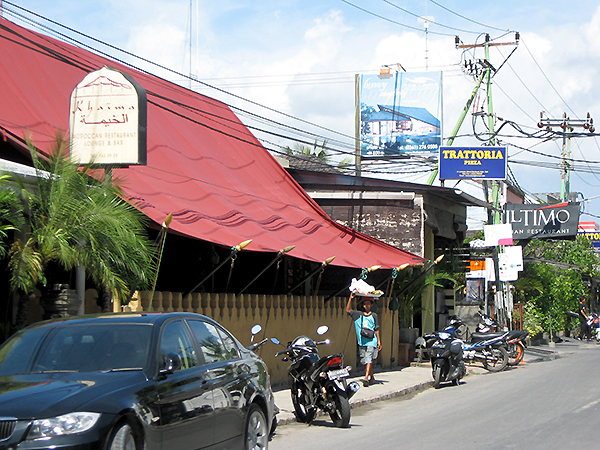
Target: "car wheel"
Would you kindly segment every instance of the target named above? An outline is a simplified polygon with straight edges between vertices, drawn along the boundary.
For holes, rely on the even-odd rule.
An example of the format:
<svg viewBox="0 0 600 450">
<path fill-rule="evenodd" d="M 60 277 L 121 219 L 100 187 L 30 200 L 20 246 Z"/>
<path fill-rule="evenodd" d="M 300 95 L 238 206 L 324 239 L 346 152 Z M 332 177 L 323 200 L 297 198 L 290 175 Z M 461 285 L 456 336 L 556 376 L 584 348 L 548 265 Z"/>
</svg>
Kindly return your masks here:
<svg viewBox="0 0 600 450">
<path fill-rule="evenodd" d="M 125 423 L 119 426 L 115 432 L 108 447 L 109 450 L 137 450 L 137 447 L 134 436 L 133 431 L 129 425 Z"/>
<path fill-rule="evenodd" d="M 267 449 L 268 445 L 268 440 L 269 428 L 264 414 L 260 408 L 256 404 L 252 404 L 249 410 L 246 425 L 245 441 L 246 443 L 245 450 L 260 450 Z"/>
</svg>

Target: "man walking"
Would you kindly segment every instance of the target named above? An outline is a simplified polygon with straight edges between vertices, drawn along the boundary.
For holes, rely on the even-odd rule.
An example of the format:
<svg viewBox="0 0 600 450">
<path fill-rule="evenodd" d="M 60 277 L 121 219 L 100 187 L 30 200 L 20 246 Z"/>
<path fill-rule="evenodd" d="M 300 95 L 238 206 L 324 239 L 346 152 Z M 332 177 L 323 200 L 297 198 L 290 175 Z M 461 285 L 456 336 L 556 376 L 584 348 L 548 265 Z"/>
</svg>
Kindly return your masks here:
<svg viewBox="0 0 600 450">
<path fill-rule="evenodd" d="M 580 333 L 580 337 L 582 341 L 584 340 L 591 341 L 591 328 L 588 324 L 589 317 L 586 310 L 586 296 L 582 295 L 580 299 L 579 307 Z"/>
<path fill-rule="evenodd" d="M 359 354 L 361 361 L 366 367 L 365 377 L 362 381 L 365 387 L 375 383 L 373 371 L 373 364 L 382 348 L 377 314 L 371 311 L 374 301 L 374 297 L 362 297 L 362 306 L 365 311 L 351 310 L 351 304 L 355 294 L 352 292 L 347 303 L 346 310 L 354 322 L 356 331 L 359 349 Z"/>
</svg>

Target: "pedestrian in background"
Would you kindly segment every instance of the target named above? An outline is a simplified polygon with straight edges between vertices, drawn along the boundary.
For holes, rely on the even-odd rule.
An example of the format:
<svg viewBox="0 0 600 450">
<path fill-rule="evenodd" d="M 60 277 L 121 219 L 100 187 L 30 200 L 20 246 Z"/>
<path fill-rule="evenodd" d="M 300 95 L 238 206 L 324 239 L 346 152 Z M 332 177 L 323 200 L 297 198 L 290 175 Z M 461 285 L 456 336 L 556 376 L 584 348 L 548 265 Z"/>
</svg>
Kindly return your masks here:
<svg viewBox="0 0 600 450">
<path fill-rule="evenodd" d="M 586 296 L 582 294 L 579 305 L 579 310 L 580 330 L 581 330 L 580 334 L 581 340 L 591 340 L 591 329 L 588 323 L 589 317 L 586 310 Z"/>
<path fill-rule="evenodd" d="M 365 387 L 375 383 L 373 364 L 382 348 L 377 314 L 371 311 L 374 302 L 374 298 L 365 296 L 361 298 L 362 307 L 363 311 L 355 310 L 351 309 L 352 301 L 355 296 L 354 291 L 350 295 L 346 308 L 346 311 L 354 321 L 359 349 L 359 355 L 362 363 L 366 366 L 364 379 L 362 381 Z"/>
</svg>

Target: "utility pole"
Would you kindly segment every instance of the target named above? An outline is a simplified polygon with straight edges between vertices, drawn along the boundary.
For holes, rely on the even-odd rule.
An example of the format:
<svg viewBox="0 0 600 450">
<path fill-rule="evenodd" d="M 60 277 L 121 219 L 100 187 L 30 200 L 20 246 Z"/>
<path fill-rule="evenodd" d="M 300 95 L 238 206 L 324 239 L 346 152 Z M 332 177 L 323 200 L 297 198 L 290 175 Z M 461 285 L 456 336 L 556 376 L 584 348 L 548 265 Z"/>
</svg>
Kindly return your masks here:
<svg viewBox="0 0 600 450">
<path fill-rule="evenodd" d="M 461 126 L 474 99 L 484 80 L 486 81 L 486 92 L 487 90 L 489 125 L 490 134 L 489 145 L 491 146 L 495 145 L 494 122 L 491 81 L 497 70 L 489 61 L 489 48 L 495 46 L 518 45 L 520 37 L 518 31 L 515 35 L 515 41 L 503 43 L 490 42 L 490 35 L 486 34 L 484 43 L 476 44 L 462 44 L 458 36 L 455 37 L 455 45 L 457 49 L 463 49 L 484 48 L 485 52 L 485 60 L 465 61 L 464 70 L 470 75 L 474 76 L 477 81 L 476 85 L 462 112 L 456 125 L 448 139 L 446 145 L 451 146 L 460 129 Z M 489 223 L 500 224 L 499 201 L 499 191 L 500 181 L 493 181 L 493 203 L 496 213 L 488 212 Z M 439 162 L 437 167 L 431 174 L 427 184 L 432 185 L 438 174 L 439 168 Z M 484 189 L 486 200 L 489 202 L 487 181 L 484 180 Z"/>
<path fill-rule="evenodd" d="M 540 112 L 540 117 L 539 128 L 544 128 L 548 131 L 552 131 L 553 128 L 558 128 L 563 130 L 555 132 L 562 135 L 562 151 L 561 174 L 561 187 L 560 198 L 561 202 L 569 202 L 570 192 L 570 171 L 572 163 L 571 158 L 570 141 L 575 128 L 581 128 L 592 133 L 596 130 L 593 125 L 593 121 L 588 111 L 586 119 L 570 119 L 565 112 L 562 119 L 550 119 L 544 117 L 544 112 Z"/>
<path fill-rule="evenodd" d="M 489 137 L 488 145 L 492 146 L 496 145 L 495 132 L 495 119 L 493 111 L 492 90 L 492 79 L 497 70 L 489 61 L 489 51 L 490 47 L 512 45 L 517 46 L 519 42 L 520 36 L 518 32 L 515 35 L 515 41 L 503 43 L 490 42 L 490 35 L 486 33 L 484 42 L 479 44 L 461 44 L 457 35 L 456 40 L 456 48 L 465 49 L 483 48 L 485 53 L 485 59 L 476 62 L 482 67 L 485 74 L 486 83 Z M 490 212 L 488 215 L 490 224 L 500 224 L 499 201 L 500 181 L 492 181 L 492 202 L 495 208 L 495 212 Z M 487 181 L 484 179 L 484 190 L 487 194 L 488 190 Z M 486 200 L 489 200 L 486 195 Z"/>
<path fill-rule="evenodd" d="M 515 46 L 514 52 L 519 42 L 520 37 L 518 31 L 515 35 L 515 41 L 503 43 L 491 42 L 489 34 L 486 34 L 483 43 L 473 44 L 461 44 L 458 35 L 455 40 L 456 48 L 467 49 L 484 48 L 484 60 L 470 61 L 465 61 L 465 68 L 477 76 L 481 73 L 480 82 L 485 80 L 486 84 L 487 107 L 489 135 L 488 146 L 496 146 L 495 127 L 495 118 L 493 109 L 492 86 L 492 79 L 498 70 L 490 63 L 489 48 L 495 46 L 504 46 L 508 45 Z M 506 306 L 506 283 L 501 282 L 499 278 L 499 267 L 498 248 L 494 248 L 494 262 L 496 275 L 495 279 L 496 293 L 496 298 L 494 303 L 501 308 L 502 314 Z M 488 210 L 488 223 L 493 224 L 501 224 L 499 198 L 501 181 L 497 180 L 492 180 L 492 203 L 494 207 L 493 211 Z M 487 180 L 483 180 L 483 184 L 486 201 L 489 201 L 489 189 Z M 486 302 L 486 313 L 489 313 Z M 504 320 L 500 320 L 501 324 Z"/>
</svg>

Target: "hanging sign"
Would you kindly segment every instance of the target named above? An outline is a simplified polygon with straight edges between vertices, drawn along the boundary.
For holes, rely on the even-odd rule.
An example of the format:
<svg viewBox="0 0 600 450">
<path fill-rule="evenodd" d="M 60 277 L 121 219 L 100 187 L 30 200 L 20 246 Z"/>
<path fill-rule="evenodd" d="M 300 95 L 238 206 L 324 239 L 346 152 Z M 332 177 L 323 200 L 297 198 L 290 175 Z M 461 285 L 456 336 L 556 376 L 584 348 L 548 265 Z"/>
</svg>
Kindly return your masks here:
<svg viewBox="0 0 600 450">
<path fill-rule="evenodd" d="M 479 179 L 502 180 L 506 179 L 507 157 L 507 152 L 506 147 L 440 147 L 439 158 L 439 179 Z"/>
<path fill-rule="evenodd" d="M 574 238 L 578 232 L 578 224 L 580 212 L 579 203 L 565 203 L 554 204 L 506 204 L 505 222 L 512 225 L 514 239 L 527 239 L 536 238 L 541 239 L 554 238 Z"/>
<path fill-rule="evenodd" d="M 497 224 L 493 225 L 484 225 L 484 240 L 486 246 L 494 246 L 513 245 L 513 233 L 512 228 L 510 224 Z"/>
<path fill-rule="evenodd" d="M 101 165 L 146 165 L 147 98 L 145 90 L 129 75 L 105 66 L 99 70 L 88 74 L 73 90 L 70 103 L 70 155 L 72 160 L 82 165 L 88 164 Z"/>
</svg>

